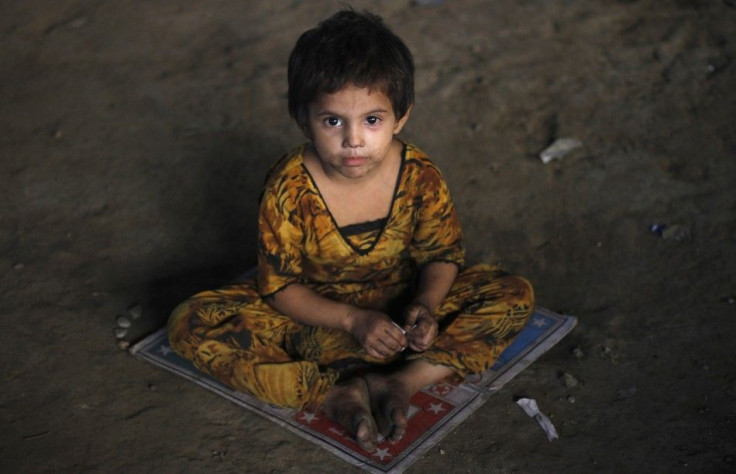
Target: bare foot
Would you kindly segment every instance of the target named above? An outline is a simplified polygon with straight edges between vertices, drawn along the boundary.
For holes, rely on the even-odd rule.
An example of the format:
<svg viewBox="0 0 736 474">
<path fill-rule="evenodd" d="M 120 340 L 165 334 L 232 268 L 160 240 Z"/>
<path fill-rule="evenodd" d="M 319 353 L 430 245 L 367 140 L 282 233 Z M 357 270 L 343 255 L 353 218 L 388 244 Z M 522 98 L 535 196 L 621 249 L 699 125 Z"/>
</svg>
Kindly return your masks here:
<svg viewBox="0 0 736 474">
<path fill-rule="evenodd" d="M 371 413 L 368 387 L 365 380 L 359 377 L 355 377 L 335 385 L 328 394 L 321 407 L 325 414 L 331 419 L 353 434 L 361 448 L 370 453 L 376 451 L 377 435 L 376 425 Z"/>
<path fill-rule="evenodd" d="M 392 443 L 396 443 L 403 437 L 407 424 L 407 414 L 409 406 L 409 401 L 412 395 L 405 385 L 396 378 L 375 374 L 368 374 L 364 377 L 367 383 L 370 396 L 371 410 L 378 425 L 379 432 Z"/>
</svg>

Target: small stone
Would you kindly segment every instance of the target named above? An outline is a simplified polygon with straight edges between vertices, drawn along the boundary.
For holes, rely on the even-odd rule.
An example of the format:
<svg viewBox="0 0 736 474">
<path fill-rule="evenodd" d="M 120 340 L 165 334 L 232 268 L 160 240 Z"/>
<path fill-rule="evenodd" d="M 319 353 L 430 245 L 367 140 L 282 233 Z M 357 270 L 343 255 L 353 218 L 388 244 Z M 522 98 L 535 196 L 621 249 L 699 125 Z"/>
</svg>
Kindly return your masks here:
<svg viewBox="0 0 736 474">
<path fill-rule="evenodd" d="M 63 139 L 63 133 L 61 130 L 58 130 L 54 133 L 53 138 L 56 140 L 60 140 L 62 137 Z"/>
<path fill-rule="evenodd" d="M 564 373 L 562 377 L 564 383 L 566 387 L 571 388 L 579 386 L 579 382 L 573 375 L 568 373 Z"/>
<path fill-rule="evenodd" d="M 68 23 L 69 28 L 76 29 L 74 28 L 79 28 L 87 24 L 88 20 L 86 17 L 82 17 L 75 19 Z"/>
<path fill-rule="evenodd" d="M 21 270 L 25 268 L 25 266 L 23 263 L 19 262 L 13 265 L 13 267 L 14 270 Z"/>
<path fill-rule="evenodd" d="M 596 243 L 596 247 L 601 248 L 602 248 L 603 244 L 601 241 L 599 241 Z"/>
<path fill-rule="evenodd" d="M 649 226 L 648 228 L 651 233 L 656 235 L 661 236 L 664 230 L 667 226 L 667 224 L 655 223 L 650 225 Z"/>
<path fill-rule="evenodd" d="M 446 454 L 445 450 L 440 448 L 439 450 L 440 454 L 440 455 L 444 455 Z"/>
<path fill-rule="evenodd" d="M 610 361 L 615 361 L 616 357 L 616 356 L 612 348 L 608 345 L 604 345 L 601 347 L 601 351 L 600 355 L 602 359 Z"/>
<path fill-rule="evenodd" d="M 121 328 L 127 328 L 131 327 L 131 322 L 129 318 L 123 315 L 119 315 L 118 317 L 117 315 L 116 321 L 117 325 Z"/>
<path fill-rule="evenodd" d="M 214 450 L 212 452 L 212 457 L 218 458 L 221 460 L 223 460 L 227 452 L 228 451 L 222 451 L 222 452 Z"/>
<path fill-rule="evenodd" d="M 121 339 L 126 336 L 128 332 L 127 328 L 118 327 L 114 329 L 115 338 L 116 337 L 117 339 Z"/>
<path fill-rule="evenodd" d="M 139 319 L 141 317 L 142 313 L 142 309 L 140 305 L 138 304 L 134 304 L 133 306 L 129 307 L 127 311 L 130 316 L 131 316 L 133 320 Z"/>
<path fill-rule="evenodd" d="M 129 346 L 130 346 L 130 342 L 123 340 L 119 340 L 117 343 L 117 345 L 119 349 L 124 351 L 128 350 Z"/>
<path fill-rule="evenodd" d="M 575 347 L 572 352 L 574 356 L 578 359 L 582 359 L 584 355 L 582 349 L 579 347 Z"/>
<path fill-rule="evenodd" d="M 684 241 L 690 239 L 690 231 L 687 227 L 680 225 L 672 225 L 665 228 L 662 232 L 662 237 L 667 240 Z"/>
<path fill-rule="evenodd" d="M 156 391 L 157 389 L 156 385 L 152 383 L 149 383 L 147 386 L 148 390 L 152 391 Z"/>
<path fill-rule="evenodd" d="M 574 404 L 576 400 L 574 396 L 572 395 L 571 395 L 567 397 L 568 402 L 572 404 Z"/>
</svg>

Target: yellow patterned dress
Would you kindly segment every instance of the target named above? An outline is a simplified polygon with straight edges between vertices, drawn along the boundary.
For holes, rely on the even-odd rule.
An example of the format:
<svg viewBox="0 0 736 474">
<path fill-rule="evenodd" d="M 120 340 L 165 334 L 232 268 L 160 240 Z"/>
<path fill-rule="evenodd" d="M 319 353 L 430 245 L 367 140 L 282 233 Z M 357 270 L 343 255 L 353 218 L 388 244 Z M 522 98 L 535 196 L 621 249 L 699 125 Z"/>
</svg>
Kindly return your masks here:
<svg viewBox="0 0 736 474">
<path fill-rule="evenodd" d="M 433 347 L 422 353 L 402 353 L 389 363 L 415 358 L 452 367 L 458 376 L 486 371 L 524 326 L 533 309 L 533 290 L 526 280 L 489 265 L 477 265 L 465 269 L 460 224 L 442 175 L 425 154 L 414 146 L 405 144 L 390 214 L 382 220 L 339 228 L 302 161 L 306 144 L 285 155 L 270 172 L 261 201 L 259 216 L 258 276 L 221 289 L 199 293 L 176 308 L 169 320 L 169 339 L 174 350 L 204 371 L 230 386 L 272 404 L 287 407 L 316 409 L 339 377 L 385 363 L 369 356 L 351 335 L 343 331 L 304 325 L 291 320 L 270 307 L 264 299 L 293 283 L 300 283 L 328 298 L 383 311 L 401 324 L 402 309 L 410 300 L 420 267 L 432 261 L 452 262 L 462 269 L 445 300 L 435 311 L 441 331 Z"/>
</svg>

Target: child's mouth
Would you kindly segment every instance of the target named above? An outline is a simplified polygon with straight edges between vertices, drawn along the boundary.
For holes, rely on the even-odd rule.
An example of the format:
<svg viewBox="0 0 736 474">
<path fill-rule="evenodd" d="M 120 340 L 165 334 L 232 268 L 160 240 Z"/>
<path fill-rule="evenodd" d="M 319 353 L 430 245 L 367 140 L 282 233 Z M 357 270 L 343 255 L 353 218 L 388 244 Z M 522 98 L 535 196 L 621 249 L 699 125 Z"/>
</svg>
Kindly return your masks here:
<svg viewBox="0 0 736 474">
<path fill-rule="evenodd" d="M 344 157 L 342 161 L 344 166 L 360 166 L 364 164 L 367 160 L 367 158 L 366 157 L 358 156 L 352 156 L 348 157 Z"/>
</svg>

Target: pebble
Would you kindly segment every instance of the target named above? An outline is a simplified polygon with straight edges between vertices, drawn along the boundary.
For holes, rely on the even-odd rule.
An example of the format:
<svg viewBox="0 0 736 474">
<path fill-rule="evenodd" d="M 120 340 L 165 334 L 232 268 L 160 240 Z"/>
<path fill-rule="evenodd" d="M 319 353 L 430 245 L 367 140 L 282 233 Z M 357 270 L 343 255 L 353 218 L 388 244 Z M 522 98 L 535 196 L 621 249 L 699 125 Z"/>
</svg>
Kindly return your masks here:
<svg viewBox="0 0 736 474">
<path fill-rule="evenodd" d="M 24 264 L 19 262 L 19 263 L 14 264 L 13 267 L 14 270 L 21 270 L 25 268 L 25 266 Z"/>
<path fill-rule="evenodd" d="M 73 20 L 68 23 L 69 28 L 76 29 L 74 28 L 79 28 L 87 24 L 89 20 L 85 17 L 81 17 Z"/>
<path fill-rule="evenodd" d="M 124 340 L 120 340 L 116 342 L 119 349 L 124 351 L 128 350 L 129 346 L 130 346 L 130 342 Z"/>
<path fill-rule="evenodd" d="M 121 328 L 127 328 L 131 327 L 131 320 L 127 317 L 123 315 L 119 315 L 118 317 L 117 315 L 116 321 L 117 325 Z"/>
<path fill-rule="evenodd" d="M 656 223 L 649 226 L 650 232 L 656 235 L 658 235 L 667 240 L 682 241 L 689 240 L 691 235 L 689 228 L 683 225 L 676 224 L 672 225 Z"/>
<path fill-rule="evenodd" d="M 562 377 L 565 385 L 566 387 L 571 388 L 579 386 L 579 381 L 573 375 L 568 373 L 564 373 Z"/>
<path fill-rule="evenodd" d="M 674 225 L 668 226 L 662 231 L 662 237 L 667 240 L 683 241 L 690 239 L 690 231 L 687 227 L 680 225 Z"/>
<path fill-rule="evenodd" d="M 584 354 L 581 348 L 579 347 L 575 347 L 572 351 L 573 355 L 578 359 L 582 359 L 584 355 Z"/>
<path fill-rule="evenodd" d="M 142 309 L 140 305 L 139 304 L 135 304 L 130 307 L 129 307 L 127 311 L 130 316 L 135 320 L 140 318 L 142 314 Z"/>
<path fill-rule="evenodd" d="M 600 354 L 602 359 L 607 360 L 614 361 L 615 357 L 614 351 L 611 347 L 607 345 L 603 345 L 601 349 L 601 354 Z"/>
<path fill-rule="evenodd" d="M 114 329 L 114 331 L 115 337 L 118 339 L 122 339 L 127 333 L 128 332 L 127 328 L 118 327 Z"/>
<path fill-rule="evenodd" d="M 445 450 L 440 448 L 439 450 L 440 454 L 440 455 L 444 455 L 446 454 Z"/>
<path fill-rule="evenodd" d="M 574 396 L 572 395 L 571 395 L 567 397 L 568 402 L 572 404 L 574 404 L 576 400 Z"/>
</svg>

